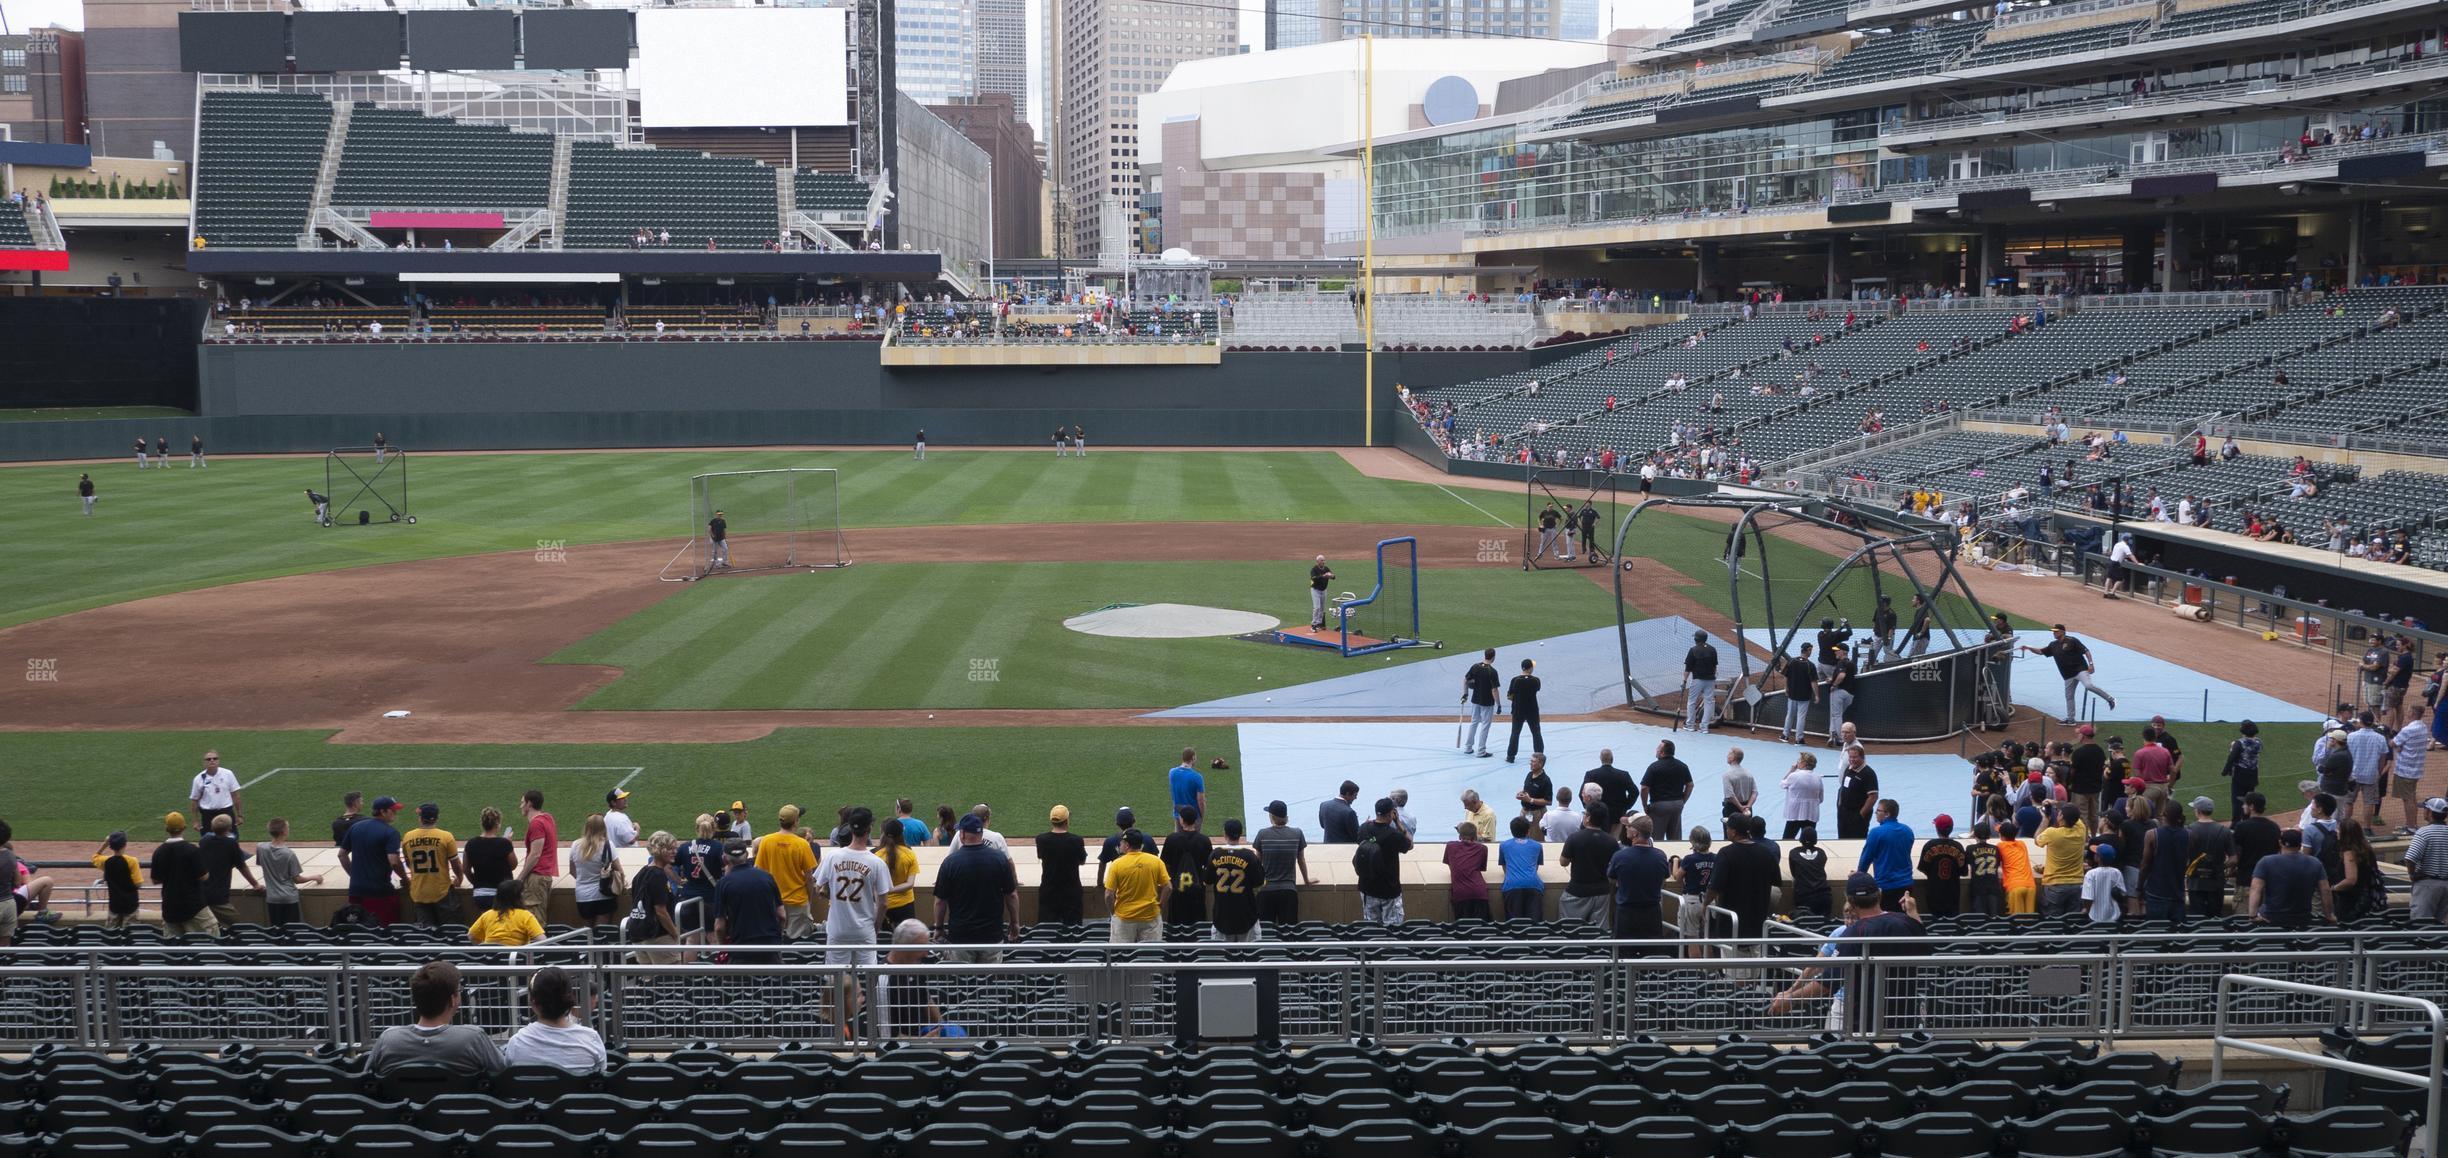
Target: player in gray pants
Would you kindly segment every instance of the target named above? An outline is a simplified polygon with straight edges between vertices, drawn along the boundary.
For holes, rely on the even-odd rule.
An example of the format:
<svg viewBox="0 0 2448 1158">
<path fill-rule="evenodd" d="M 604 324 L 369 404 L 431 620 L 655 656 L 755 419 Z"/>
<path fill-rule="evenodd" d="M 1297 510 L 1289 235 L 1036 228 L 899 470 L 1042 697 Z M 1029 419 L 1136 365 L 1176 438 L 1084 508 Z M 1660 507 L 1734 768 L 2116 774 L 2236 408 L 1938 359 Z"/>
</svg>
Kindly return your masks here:
<svg viewBox="0 0 2448 1158">
<path fill-rule="evenodd" d="M 1316 556 L 1309 575 L 1310 593 L 1312 605 L 1311 625 L 1314 631 L 1324 629 L 1327 603 L 1327 587 L 1334 577 L 1334 572 L 1327 566 L 1324 555 Z"/>
<path fill-rule="evenodd" d="M 727 539 L 728 525 L 723 511 L 717 509 L 708 524 L 710 547 L 709 568 L 729 568 Z"/>
</svg>

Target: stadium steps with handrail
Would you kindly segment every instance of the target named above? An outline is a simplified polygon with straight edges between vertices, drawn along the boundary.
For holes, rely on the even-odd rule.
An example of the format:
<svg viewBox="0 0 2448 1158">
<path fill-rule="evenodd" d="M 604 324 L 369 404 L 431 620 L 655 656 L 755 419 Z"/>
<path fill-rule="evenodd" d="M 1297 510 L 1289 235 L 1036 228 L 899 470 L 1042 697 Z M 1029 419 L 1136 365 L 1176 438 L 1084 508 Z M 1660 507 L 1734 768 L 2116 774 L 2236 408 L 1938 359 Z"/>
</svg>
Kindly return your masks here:
<svg viewBox="0 0 2448 1158">
<path fill-rule="evenodd" d="M 551 238 L 547 247 L 556 250 L 563 247 L 563 240 L 566 235 L 566 214 L 572 164 L 573 137 L 557 136 L 555 140 L 548 194 L 548 209 L 551 225 Z"/>
<path fill-rule="evenodd" d="M 350 102 L 333 102 L 332 114 L 323 155 L 317 172 L 310 209 L 310 219 L 318 218 L 329 208 L 345 148 L 353 107 Z"/>
</svg>

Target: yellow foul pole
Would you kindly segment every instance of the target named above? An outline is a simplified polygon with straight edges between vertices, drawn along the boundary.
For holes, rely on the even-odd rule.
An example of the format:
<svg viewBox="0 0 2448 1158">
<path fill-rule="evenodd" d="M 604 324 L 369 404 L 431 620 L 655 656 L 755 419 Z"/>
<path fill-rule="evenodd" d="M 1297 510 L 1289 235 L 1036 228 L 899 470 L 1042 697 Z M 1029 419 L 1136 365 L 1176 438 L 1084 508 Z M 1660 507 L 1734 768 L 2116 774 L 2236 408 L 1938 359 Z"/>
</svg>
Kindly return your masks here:
<svg viewBox="0 0 2448 1158">
<path fill-rule="evenodd" d="M 1361 77 L 1362 150 L 1363 175 L 1361 211 L 1363 222 L 1363 248 L 1360 267 L 1361 314 L 1364 349 L 1364 445 L 1374 446 L 1374 341 L 1373 318 L 1374 297 L 1373 228 L 1373 34 L 1362 37 L 1364 58 Z"/>
</svg>

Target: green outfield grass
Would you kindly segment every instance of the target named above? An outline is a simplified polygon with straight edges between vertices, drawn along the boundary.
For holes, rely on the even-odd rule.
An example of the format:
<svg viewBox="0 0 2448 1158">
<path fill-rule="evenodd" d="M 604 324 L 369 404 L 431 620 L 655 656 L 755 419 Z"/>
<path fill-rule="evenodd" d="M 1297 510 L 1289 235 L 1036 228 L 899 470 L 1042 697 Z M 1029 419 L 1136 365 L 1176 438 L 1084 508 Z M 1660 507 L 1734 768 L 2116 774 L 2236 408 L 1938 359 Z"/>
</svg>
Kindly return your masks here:
<svg viewBox="0 0 2448 1158">
<path fill-rule="evenodd" d="M 342 794 L 350 790 L 442 805 L 445 826 L 463 837 L 477 832 L 477 812 L 490 804 L 514 819 L 522 791 L 541 788 L 569 839 L 586 813 L 602 811 L 604 792 L 625 780 L 641 827 L 686 833 L 698 812 L 742 798 L 757 832 L 770 831 L 779 804 L 798 803 L 829 829 L 836 808 L 851 803 L 888 811 L 895 796 L 909 796 L 932 824 L 935 805 L 993 804 L 997 830 L 1017 837 L 1042 832 L 1049 805 L 1069 804 L 1081 832 L 1100 837 L 1118 805 L 1160 819 L 1169 804 L 1165 774 L 1185 745 L 1232 763 L 1235 770 L 1207 772 L 1211 808 L 1227 816 L 1243 814 L 1235 733 L 1230 726 L 1188 725 L 1179 727 L 1052 728 L 790 729 L 752 743 L 609 745 L 333 745 L 322 732 L 146 732 L 0 733 L 0 764 L 14 769 L 4 813 L 20 840 L 95 840 L 124 828 L 142 845 L 158 838 L 164 811 L 187 808 L 186 791 L 205 747 L 215 747 L 244 782 L 245 836 L 259 839 L 272 816 L 289 816 L 301 841 L 325 841 Z"/>
<path fill-rule="evenodd" d="M 192 417 L 188 412 L 177 408 L 152 406 L 112 406 L 108 407 L 68 407 L 0 408 L 0 422 L 51 421 L 81 421 L 114 419 L 181 418 Z M 175 448 L 183 456 L 187 450 L 182 435 Z M 172 432 L 164 430 L 162 435 L 167 436 Z"/>
<path fill-rule="evenodd" d="M 288 574 L 403 560 L 533 548 L 543 539 L 579 544 L 652 539 L 682 540 L 690 533 L 688 479 L 696 473 L 795 466 L 839 467 L 846 526 L 1278 520 L 1488 526 L 1490 517 L 1436 486 L 1372 479 L 1331 453 L 1096 453 L 1083 460 L 1034 453 L 937 451 L 923 464 L 897 451 L 823 453 L 726 451 L 702 453 L 422 456 L 410 459 L 409 500 L 419 524 L 324 529 L 313 526 L 302 491 L 325 486 L 322 458 L 222 459 L 203 470 L 138 471 L 131 462 L 0 469 L 0 540 L 10 547 L 0 594 L 0 627 L 145 596 Z M 74 489 L 80 470 L 94 473 L 100 495 L 95 518 L 81 518 Z"/>
<path fill-rule="evenodd" d="M 552 657 L 553 662 L 618 665 L 627 674 L 580 705 L 600 709 L 1171 707 L 1435 656 L 1424 647 L 1351 660 L 1321 649 L 1267 645 L 1229 638 L 1137 639 L 1092 636 L 1066 629 L 1062 620 L 1114 603 L 1180 603 L 1264 612 L 1297 626 L 1309 613 L 1303 568 L 1255 563 L 1152 563 L 861 565 L 844 571 L 732 578 L 700 583 Z M 1466 651 L 1612 625 L 1608 593 L 1578 579 L 1535 588 L 1511 565 L 1420 572 L 1422 634 Z M 1373 581 L 1373 563 L 1338 560 L 1344 586 L 1365 591 Z"/>
</svg>

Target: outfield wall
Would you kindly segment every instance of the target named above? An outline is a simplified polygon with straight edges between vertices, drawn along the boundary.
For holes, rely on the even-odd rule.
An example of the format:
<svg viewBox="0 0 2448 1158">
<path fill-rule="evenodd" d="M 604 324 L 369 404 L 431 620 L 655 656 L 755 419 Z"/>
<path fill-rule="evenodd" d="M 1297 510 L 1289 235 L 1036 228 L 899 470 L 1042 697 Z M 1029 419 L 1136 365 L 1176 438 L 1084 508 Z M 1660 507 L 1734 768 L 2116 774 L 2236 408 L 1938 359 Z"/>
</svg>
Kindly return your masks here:
<svg viewBox="0 0 2448 1158">
<path fill-rule="evenodd" d="M 885 367 L 872 344 L 860 342 L 665 342 L 537 343 L 463 342 L 200 346 L 197 353 L 201 418 L 173 420 L 0 423 L 0 460 L 114 457 L 138 434 L 167 436 L 180 447 L 192 431 L 218 453 L 305 452 L 366 443 L 377 429 L 397 445 L 426 450 L 810 444 L 906 444 L 921 426 L 938 445 L 1042 445 L 1056 424 L 1085 426 L 1092 445 L 1360 445 L 1363 441 L 1363 358 L 1353 353 L 1231 353 L 1218 366 Z M 1381 353 L 1377 359 L 1378 442 L 1389 441 L 1401 419 L 1395 385 L 1444 386 L 1528 368 L 1559 356 L 1552 349 L 1469 353 Z"/>
</svg>

